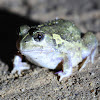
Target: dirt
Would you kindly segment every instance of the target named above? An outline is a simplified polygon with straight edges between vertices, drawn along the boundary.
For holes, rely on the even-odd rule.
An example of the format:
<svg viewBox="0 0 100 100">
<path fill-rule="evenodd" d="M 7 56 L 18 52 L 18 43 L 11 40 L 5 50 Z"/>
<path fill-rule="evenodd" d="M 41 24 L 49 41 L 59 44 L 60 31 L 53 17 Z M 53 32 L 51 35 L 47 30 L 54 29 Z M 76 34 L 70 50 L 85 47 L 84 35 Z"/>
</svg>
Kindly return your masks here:
<svg viewBox="0 0 100 100">
<path fill-rule="evenodd" d="M 6 0 L 1 0 L 0 3 L 0 23 L 1 27 L 0 32 L 2 34 L 0 37 L 0 90 L 0 100 L 100 100 L 100 1 L 98 0 L 86 0 L 82 1 L 80 0 L 76 0 L 77 2 L 74 0 L 43 0 L 9 0 L 9 2 Z M 58 81 L 59 77 L 55 74 L 54 75 L 55 71 L 40 67 L 33 64 L 29 64 L 31 67 L 31 69 L 27 71 L 22 72 L 22 75 L 18 76 L 17 74 L 13 75 L 11 75 L 11 71 L 13 67 L 12 62 L 13 58 L 17 51 L 16 46 L 17 35 L 16 34 L 16 30 L 19 26 L 23 24 L 36 25 L 42 22 L 50 20 L 57 18 L 55 17 L 71 20 L 80 28 L 82 32 L 91 31 L 93 31 L 97 38 L 99 43 L 98 48 L 98 53 L 95 58 L 94 63 L 88 63 L 86 67 L 81 71 L 80 71 L 76 68 L 73 69 L 73 73 L 69 78 L 65 78 L 60 82 Z"/>
</svg>

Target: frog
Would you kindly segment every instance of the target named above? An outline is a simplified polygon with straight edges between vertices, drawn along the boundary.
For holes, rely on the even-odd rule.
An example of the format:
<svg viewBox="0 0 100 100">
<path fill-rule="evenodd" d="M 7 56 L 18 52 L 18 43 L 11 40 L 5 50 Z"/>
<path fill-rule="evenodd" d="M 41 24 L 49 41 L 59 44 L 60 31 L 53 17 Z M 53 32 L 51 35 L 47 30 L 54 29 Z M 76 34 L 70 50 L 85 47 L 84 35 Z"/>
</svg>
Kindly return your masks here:
<svg viewBox="0 0 100 100">
<path fill-rule="evenodd" d="M 62 62 L 62 66 L 60 70 L 61 71 L 56 72 L 60 78 L 59 77 L 59 81 L 66 77 L 67 78 L 71 76 L 73 68 L 78 66 L 79 64 L 80 63 L 84 61 L 82 60 L 85 60 L 80 69 L 78 70 L 81 71 L 89 62 L 94 63 L 94 59 L 96 54 L 98 50 L 98 40 L 97 40 L 95 35 L 91 32 L 87 32 L 84 34 L 82 34 L 82 33 L 78 27 L 71 21 L 63 19 L 56 19 L 40 24 L 37 26 L 32 26 L 24 25 L 20 27 L 20 31 L 19 34 L 20 40 L 18 49 L 22 56 L 23 54 L 27 60 L 36 65 L 50 69 L 51 69 L 55 70 L 60 63 Z M 17 71 L 19 75 L 23 70 L 27 70 L 30 69 L 30 68 L 26 62 L 22 62 L 22 58 L 18 55 L 16 55 L 13 63 L 14 67 L 11 73 L 13 74 Z"/>
</svg>

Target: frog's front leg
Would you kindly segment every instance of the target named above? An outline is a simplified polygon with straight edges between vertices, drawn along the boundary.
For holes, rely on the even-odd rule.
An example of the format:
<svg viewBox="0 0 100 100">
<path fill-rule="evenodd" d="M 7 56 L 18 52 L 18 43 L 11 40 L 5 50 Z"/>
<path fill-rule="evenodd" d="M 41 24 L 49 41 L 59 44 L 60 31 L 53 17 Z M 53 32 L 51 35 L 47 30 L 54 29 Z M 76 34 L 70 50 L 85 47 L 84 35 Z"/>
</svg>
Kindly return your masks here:
<svg viewBox="0 0 100 100">
<path fill-rule="evenodd" d="M 58 74 L 60 77 L 59 81 L 60 81 L 65 77 L 69 77 L 72 73 L 72 66 L 71 59 L 69 59 L 66 57 L 68 56 L 64 57 L 63 64 L 63 71 L 58 72 Z"/>
<path fill-rule="evenodd" d="M 27 70 L 30 69 L 29 65 L 27 63 L 23 62 L 22 63 L 22 58 L 21 57 L 17 55 L 17 56 L 14 57 L 13 66 L 14 67 L 11 73 L 12 74 L 16 73 L 17 71 L 18 73 L 19 76 L 23 70 Z"/>
</svg>

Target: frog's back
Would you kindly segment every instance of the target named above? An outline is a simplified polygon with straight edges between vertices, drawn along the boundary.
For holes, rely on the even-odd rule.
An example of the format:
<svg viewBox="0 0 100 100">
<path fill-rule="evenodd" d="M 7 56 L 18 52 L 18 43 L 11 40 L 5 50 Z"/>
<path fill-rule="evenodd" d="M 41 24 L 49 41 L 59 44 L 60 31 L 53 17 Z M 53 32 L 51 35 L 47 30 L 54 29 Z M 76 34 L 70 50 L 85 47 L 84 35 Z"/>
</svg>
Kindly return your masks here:
<svg viewBox="0 0 100 100">
<path fill-rule="evenodd" d="M 60 36 L 63 40 L 70 41 L 76 41 L 80 39 L 81 32 L 80 31 L 72 22 L 67 20 L 61 19 L 57 19 L 53 20 L 49 22 L 43 23 L 45 24 L 38 25 L 38 29 L 45 32 L 45 34 L 50 34 L 52 37 L 52 34 L 56 34 L 60 35 Z"/>
</svg>

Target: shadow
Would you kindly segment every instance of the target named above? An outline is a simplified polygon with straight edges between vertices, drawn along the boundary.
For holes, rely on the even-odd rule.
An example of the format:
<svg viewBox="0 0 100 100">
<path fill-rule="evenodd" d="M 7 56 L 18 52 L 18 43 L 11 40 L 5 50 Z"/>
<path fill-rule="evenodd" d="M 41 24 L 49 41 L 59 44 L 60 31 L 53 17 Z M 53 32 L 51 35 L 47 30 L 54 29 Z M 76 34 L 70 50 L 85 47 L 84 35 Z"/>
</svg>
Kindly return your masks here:
<svg viewBox="0 0 100 100">
<path fill-rule="evenodd" d="M 27 18 L 16 15 L 18 14 L 13 14 L 4 10 L 0 10 L 0 60 L 2 61 L 9 66 L 9 71 L 13 70 L 12 69 L 12 59 L 15 57 L 13 56 L 17 53 L 16 42 L 17 38 L 18 40 L 17 30 L 21 25 L 25 25 L 26 24 L 30 26 L 34 26 L 39 24 L 39 22 L 34 21 L 30 20 Z"/>
</svg>

